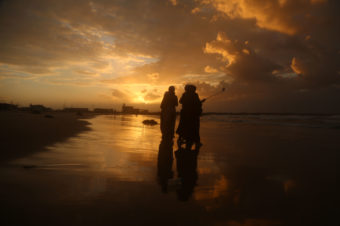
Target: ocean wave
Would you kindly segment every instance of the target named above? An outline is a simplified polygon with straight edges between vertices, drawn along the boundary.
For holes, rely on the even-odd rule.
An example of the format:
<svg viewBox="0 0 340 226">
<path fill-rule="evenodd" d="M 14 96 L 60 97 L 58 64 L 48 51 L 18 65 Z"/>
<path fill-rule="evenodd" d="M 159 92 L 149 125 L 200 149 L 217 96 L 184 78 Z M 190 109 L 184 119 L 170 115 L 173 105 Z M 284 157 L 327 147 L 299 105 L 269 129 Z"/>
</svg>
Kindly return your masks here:
<svg viewBox="0 0 340 226">
<path fill-rule="evenodd" d="M 340 129 L 340 115 L 245 115 L 206 115 L 202 117 L 202 121 L 210 121 L 230 123 L 255 124 L 261 124 L 283 126 L 308 127 L 309 128 L 323 128 Z"/>
</svg>

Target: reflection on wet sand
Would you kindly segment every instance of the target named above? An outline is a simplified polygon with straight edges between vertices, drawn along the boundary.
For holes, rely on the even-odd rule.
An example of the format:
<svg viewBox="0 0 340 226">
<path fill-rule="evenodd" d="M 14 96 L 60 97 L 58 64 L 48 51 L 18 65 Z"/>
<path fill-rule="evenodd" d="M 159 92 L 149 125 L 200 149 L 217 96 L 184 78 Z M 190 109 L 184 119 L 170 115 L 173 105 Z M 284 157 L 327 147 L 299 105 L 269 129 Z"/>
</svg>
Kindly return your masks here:
<svg viewBox="0 0 340 226">
<path fill-rule="evenodd" d="M 180 148 L 175 152 L 177 173 L 177 178 L 179 182 L 176 186 L 176 190 L 177 196 L 180 201 L 186 201 L 190 198 L 194 191 L 194 187 L 196 186 L 196 182 L 198 178 L 197 167 L 197 160 L 199 149 L 191 150 Z M 173 165 L 173 147 L 174 143 L 172 139 L 162 139 L 159 146 L 158 161 L 158 181 L 162 189 L 162 192 L 167 193 L 168 191 L 168 184 L 169 180 L 174 178 L 174 173 L 172 169 Z"/>
<path fill-rule="evenodd" d="M 158 157 L 157 168 L 158 169 L 157 173 L 158 177 L 158 181 L 162 189 L 162 192 L 167 193 L 168 189 L 168 180 L 173 178 L 174 174 L 172 169 L 173 161 L 173 143 L 172 139 L 162 139 L 160 144 L 159 147 Z"/>
<path fill-rule="evenodd" d="M 177 150 L 177 145 L 170 140 L 161 140 L 160 127 L 143 125 L 142 121 L 151 117 L 141 116 L 100 116 L 92 119 L 86 119 L 91 125 L 91 130 L 65 141 L 48 147 L 48 151 L 35 154 L 29 157 L 15 160 L 7 167 L 0 168 L 0 192 L 3 204 L 6 208 L 0 215 L 5 225 L 61 225 L 67 222 L 71 225 L 152 225 L 156 224 L 165 225 L 202 225 L 332 225 L 333 219 L 330 210 L 335 209 L 336 183 L 336 155 L 339 147 L 336 142 L 339 134 L 335 130 L 253 125 L 241 125 L 228 122 L 215 122 L 203 119 L 201 125 L 203 147 L 197 152 L 193 151 Z M 155 116 L 153 120 L 160 121 Z"/>
<path fill-rule="evenodd" d="M 177 195 L 179 200 L 183 201 L 187 201 L 190 197 L 194 191 L 194 187 L 196 186 L 196 182 L 198 178 L 197 169 L 197 159 L 199 151 L 199 149 L 191 150 L 181 148 L 175 152 L 178 177 L 180 178 L 181 182 L 181 186 L 177 191 Z"/>
</svg>

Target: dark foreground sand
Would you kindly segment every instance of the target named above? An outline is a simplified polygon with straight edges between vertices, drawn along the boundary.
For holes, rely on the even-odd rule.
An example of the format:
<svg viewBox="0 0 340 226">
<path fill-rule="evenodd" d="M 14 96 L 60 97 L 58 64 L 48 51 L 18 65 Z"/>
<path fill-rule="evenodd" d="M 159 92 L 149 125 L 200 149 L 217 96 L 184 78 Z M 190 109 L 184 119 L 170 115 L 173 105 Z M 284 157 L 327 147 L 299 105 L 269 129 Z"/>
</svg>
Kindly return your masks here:
<svg viewBox="0 0 340 226">
<path fill-rule="evenodd" d="M 88 130 L 88 122 L 77 120 L 80 118 L 74 113 L 45 113 L 37 114 L 21 112 L 2 111 L 4 112 L 0 112 L 0 126 L 1 124 L 0 135 L 1 150 L 0 159 L 0 165 L 11 160 L 29 155 L 39 151 L 43 151 L 46 146 L 58 142 L 60 142 L 82 131 Z"/>
</svg>

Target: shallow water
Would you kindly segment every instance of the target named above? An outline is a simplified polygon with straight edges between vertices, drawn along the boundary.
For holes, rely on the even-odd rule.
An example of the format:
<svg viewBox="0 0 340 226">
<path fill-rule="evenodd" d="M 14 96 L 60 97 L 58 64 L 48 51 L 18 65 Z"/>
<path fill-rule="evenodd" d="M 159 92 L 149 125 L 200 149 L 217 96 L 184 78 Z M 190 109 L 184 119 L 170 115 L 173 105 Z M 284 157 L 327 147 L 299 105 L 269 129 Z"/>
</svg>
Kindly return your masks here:
<svg viewBox="0 0 340 226">
<path fill-rule="evenodd" d="M 224 122 L 238 123 L 245 124 L 273 125 L 284 126 L 296 127 L 315 128 L 321 128 L 340 129 L 340 115 L 334 114 L 336 115 L 286 115 L 264 114 L 248 114 L 240 115 L 234 114 L 236 115 L 208 115 L 202 118 L 207 121 Z"/>
<path fill-rule="evenodd" d="M 318 225 L 332 225 L 333 221 L 332 215 L 336 190 L 336 161 L 340 145 L 338 141 L 339 131 L 328 128 L 311 128 L 302 126 L 282 124 L 240 123 L 216 116 L 203 117 L 201 121 L 201 135 L 203 145 L 198 155 L 172 153 L 177 150 L 177 145 L 160 145 L 161 137 L 159 126 L 148 126 L 141 123 L 145 119 L 154 119 L 159 122 L 159 118 L 155 116 L 99 116 L 88 120 L 92 129 L 64 142 L 47 147 L 47 151 L 37 153 L 29 157 L 12 161 L 8 167 L 1 169 L 1 193 L 8 208 L 3 214 L 6 223 L 59 224 L 66 221 L 72 224 L 86 225 L 135 224 L 191 225 L 195 224 L 208 225 Z M 12 217 L 19 214 L 23 221 Z"/>
<path fill-rule="evenodd" d="M 87 119 L 90 123 L 91 131 L 82 133 L 75 137 L 69 139 L 65 142 L 60 143 L 47 147 L 48 151 L 40 153 L 30 157 L 14 161 L 13 164 L 26 165 L 31 165 L 38 169 L 54 170 L 87 171 L 104 173 L 108 173 L 122 180 L 130 180 L 134 181 L 147 180 L 152 180 L 154 175 L 149 175 L 148 172 L 141 169 L 143 163 L 153 163 L 157 159 L 158 147 L 160 139 L 159 126 L 146 126 L 142 123 L 144 116 L 99 116 L 91 119 Z"/>
</svg>

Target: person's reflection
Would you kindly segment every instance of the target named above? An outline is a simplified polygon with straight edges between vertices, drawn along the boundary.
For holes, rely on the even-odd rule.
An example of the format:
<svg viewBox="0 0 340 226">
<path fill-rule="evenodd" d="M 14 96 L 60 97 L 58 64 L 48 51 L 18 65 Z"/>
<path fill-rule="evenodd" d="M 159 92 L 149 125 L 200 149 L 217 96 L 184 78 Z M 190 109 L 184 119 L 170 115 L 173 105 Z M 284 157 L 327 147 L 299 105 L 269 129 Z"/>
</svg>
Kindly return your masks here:
<svg viewBox="0 0 340 226">
<path fill-rule="evenodd" d="M 180 201 L 186 201 L 189 199 L 193 192 L 196 185 L 196 182 L 198 178 L 197 169 L 197 159 L 199 151 L 199 148 L 194 150 L 189 150 L 181 148 L 175 152 L 177 169 L 178 177 L 179 177 L 181 182 L 181 186 L 177 189 L 177 196 Z"/>
<path fill-rule="evenodd" d="M 162 188 L 162 192 L 167 193 L 168 184 L 168 180 L 172 178 L 173 178 L 172 163 L 173 165 L 173 140 L 171 139 L 162 139 L 160 145 L 159 144 L 158 162 L 158 166 L 157 164 L 158 170 L 158 182 Z"/>
</svg>

